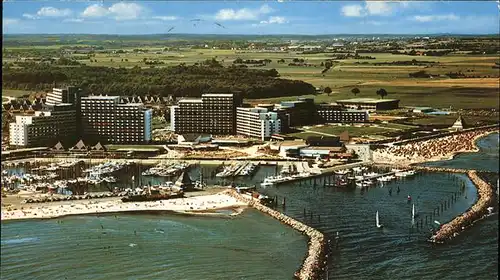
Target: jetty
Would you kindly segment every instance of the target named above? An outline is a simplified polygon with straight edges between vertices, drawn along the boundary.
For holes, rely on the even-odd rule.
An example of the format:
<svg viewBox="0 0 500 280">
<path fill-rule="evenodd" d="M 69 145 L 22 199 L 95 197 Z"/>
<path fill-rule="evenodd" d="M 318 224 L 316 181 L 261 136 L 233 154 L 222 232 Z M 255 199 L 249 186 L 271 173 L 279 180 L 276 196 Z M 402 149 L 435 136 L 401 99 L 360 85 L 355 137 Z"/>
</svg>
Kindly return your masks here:
<svg viewBox="0 0 500 280">
<path fill-rule="evenodd" d="M 309 239 L 308 254 L 299 270 L 294 275 L 296 279 L 305 280 L 318 279 L 324 268 L 327 247 L 325 237 L 323 233 L 296 220 L 278 211 L 272 209 L 260 203 L 258 199 L 256 199 L 249 195 L 241 194 L 233 190 L 229 190 L 225 193 L 270 216 L 291 227 L 308 236 Z"/>
<path fill-rule="evenodd" d="M 435 243 L 443 243 L 459 235 L 459 233 L 479 220 L 488 214 L 488 207 L 493 204 L 494 200 L 493 191 L 491 186 L 480 178 L 475 170 L 467 171 L 468 176 L 477 188 L 478 198 L 475 204 L 464 213 L 456 217 L 448 223 L 444 224 L 430 237 L 429 241 Z"/>
<path fill-rule="evenodd" d="M 260 163 L 244 162 L 242 163 L 236 163 L 232 165 L 227 166 L 220 172 L 216 174 L 216 177 L 220 177 L 224 178 L 227 177 L 244 176 L 253 175 Z"/>
</svg>

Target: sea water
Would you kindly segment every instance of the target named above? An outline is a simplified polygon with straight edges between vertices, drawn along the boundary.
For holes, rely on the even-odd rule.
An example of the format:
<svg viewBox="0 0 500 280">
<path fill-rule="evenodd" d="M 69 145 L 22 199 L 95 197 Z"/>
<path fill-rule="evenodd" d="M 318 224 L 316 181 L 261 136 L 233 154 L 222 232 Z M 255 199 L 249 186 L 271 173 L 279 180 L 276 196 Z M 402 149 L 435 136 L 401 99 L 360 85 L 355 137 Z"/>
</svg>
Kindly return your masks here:
<svg viewBox="0 0 500 280">
<path fill-rule="evenodd" d="M 257 279 L 292 279 L 294 271 L 299 268 L 308 248 L 305 237 L 265 215 L 251 209 L 234 218 L 190 217 L 174 215 L 147 215 L 75 216 L 61 219 L 38 221 L 2 222 L 1 255 L 1 279 Z M 278 206 L 279 210 L 324 232 L 331 240 L 338 231 L 341 237 L 338 247 L 332 246 L 328 259 L 328 279 L 498 279 L 498 214 L 486 218 L 464 232 L 449 244 L 433 245 L 426 241 L 430 234 L 429 230 L 437 225 L 434 221 L 444 223 L 468 209 L 477 199 L 475 188 L 464 174 L 428 173 L 371 187 L 364 192 L 360 189 L 346 190 L 323 187 L 320 179 L 314 187 L 313 181 L 263 188 L 258 187 L 260 192 L 286 199 L 286 206 Z M 433 166 L 488 169 L 497 172 L 498 162 L 498 134 L 492 134 L 478 141 L 481 152 L 462 154 L 450 161 L 432 163 Z M 236 181 L 257 184 L 265 177 L 275 173 L 275 168 L 261 167 L 253 177 Z M 411 229 L 411 211 L 413 203 L 419 216 L 414 220 L 419 222 L 427 217 L 429 222 L 420 229 Z M 452 198 L 458 192 L 457 201 L 430 221 L 434 209 Z M 385 227 L 378 229 L 375 225 L 375 212 L 379 210 L 380 222 Z M 193 168 L 189 173 L 194 177 L 200 172 Z M 466 186 L 464 194 L 460 190 L 462 183 Z M 206 174 L 213 167 L 203 167 Z M 406 201 L 409 194 L 413 201 Z"/>
</svg>

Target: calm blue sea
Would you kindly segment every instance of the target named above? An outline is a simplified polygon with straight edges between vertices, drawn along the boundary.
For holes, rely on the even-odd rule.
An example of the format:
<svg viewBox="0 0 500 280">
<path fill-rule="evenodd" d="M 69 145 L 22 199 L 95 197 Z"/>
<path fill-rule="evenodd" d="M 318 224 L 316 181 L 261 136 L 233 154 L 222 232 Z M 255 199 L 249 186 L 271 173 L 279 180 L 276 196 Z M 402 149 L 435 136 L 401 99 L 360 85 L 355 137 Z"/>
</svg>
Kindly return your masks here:
<svg viewBox="0 0 500 280">
<path fill-rule="evenodd" d="M 2 222 L 0 279 L 260 279 L 292 279 L 294 271 L 300 266 L 307 249 L 306 238 L 267 216 L 251 209 L 236 217 L 197 217 L 168 214 L 155 215 L 125 214 L 106 216 L 78 216 L 42 221 Z M 420 219 L 430 218 L 433 209 L 459 192 L 462 181 L 466 186 L 466 192 L 459 195 L 457 202 L 433 220 L 444 223 L 471 206 L 476 199 L 475 188 L 464 174 L 428 173 L 370 188 L 366 192 L 359 189 L 346 191 L 323 187 L 320 180 L 315 187 L 312 181 L 262 189 L 260 191 L 273 196 L 286 197 L 286 207 L 278 206 L 281 211 L 323 231 L 330 237 L 339 232 L 342 240 L 337 248 L 332 246 L 328 261 L 328 279 L 498 279 L 498 215 L 491 216 L 472 227 L 450 244 L 434 245 L 426 242 L 432 222 L 410 232 L 412 203 L 416 208 Z M 450 161 L 433 163 L 429 165 L 487 169 L 498 173 L 498 134 L 493 134 L 478 141 L 481 149 L 480 153 L 462 154 Z M 258 183 L 264 177 L 275 172 L 274 168 L 261 167 L 255 177 L 239 182 Z M 375 228 L 375 214 L 378 210 L 384 228 Z M 209 173 L 216 167 L 203 167 L 204 175 Z M 198 176 L 200 170 L 194 169 L 190 172 L 192 177 Z M 406 202 L 409 194 L 413 202 Z"/>
</svg>

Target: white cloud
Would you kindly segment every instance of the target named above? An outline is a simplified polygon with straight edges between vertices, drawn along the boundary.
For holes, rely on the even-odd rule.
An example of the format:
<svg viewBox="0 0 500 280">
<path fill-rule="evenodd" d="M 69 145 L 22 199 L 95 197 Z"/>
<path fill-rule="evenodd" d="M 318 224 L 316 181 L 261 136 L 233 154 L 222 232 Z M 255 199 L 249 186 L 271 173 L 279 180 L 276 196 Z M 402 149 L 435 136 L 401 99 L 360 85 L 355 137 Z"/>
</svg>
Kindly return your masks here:
<svg viewBox="0 0 500 280">
<path fill-rule="evenodd" d="M 348 5 L 342 7 L 341 11 L 344 16 L 351 17 L 359 17 L 364 15 L 364 8 L 360 5 Z"/>
<path fill-rule="evenodd" d="M 392 11 L 392 7 L 391 5 L 395 2 L 391 3 L 384 1 L 367 1 L 365 5 L 365 8 L 366 12 L 370 15 L 389 15 Z"/>
<path fill-rule="evenodd" d="M 410 8 L 416 6 L 413 2 L 401 1 L 365 1 L 363 6 L 358 4 L 352 5 L 346 5 L 341 8 L 341 15 L 348 17 L 359 17 L 371 15 L 380 16 L 386 16 L 390 15 L 397 9 L 405 9 Z"/>
<path fill-rule="evenodd" d="M 454 14 L 448 14 L 446 15 L 416 15 L 411 18 L 411 19 L 419 22 L 423 22 L 442 21 L 450 21 L 457 20 L 460 18 Z"/>
<path fill-rule="evenodd" d="M 85 21 L 84 20 L 80 18 L 67 18 L 69 19 L 64 19 L 63 22 L 67 22 L 78 23 Z"/>
<path fill-rule="evenodd" d="M 154 16 L 151 18 L 160 20 L 165 21 L 171 21 L 176 20 L 179 18 L 175 16 Z"/>
<path fill-rule="evenodd" d="M 60 9 L 52 7 L 42 7 L 37 13 L 38 16 L 43 17 L 66 17 L 71 15 L 72 13 L 73 12 L 69 9 Z"/>
<path fill-rule="evenodd" d="M 19 19 L 11 18 L 3 18 L 2 21 L 3 26 L 13 25 L 19 23 Z"/>
<path fill-rule="evenodd" d="M 23 14 L 22 15 L 22 16 L 28 19 L 37 19 L 40 18 L 36 16 L 31 14 L 25 13 Z"/>
<path fill-rule="evenodd" d="M 260 21 L 260 24 L 281 24 L 288 23 L 288 22 L 285 17 L 279 16 L 272 16 L 266 21 Z"/>
<path fill-rule="evenodd" d="M 366 24 L 377 26 L 379 26 L 387 24 L 387 22 L 377 21 L 367 21 Z"/>
<path fill-rule="evenodd" d="M 108 9 L 99 4 L 93 4 L 89 6 L 80 14 L 84 17 L 103 17 L 107 15 L 109 11 L 108 10 Z"/>
<path fill-rule="evenodd" d="M 270 14 L 273 10 L 269 5 L 265 4 L 258 9 L 253 9 L 245 8 L 237 10 L 231 9 L 223 9 L 219 10 L 215 16 L 215 19 L 223 21 L 226 20 L 257 20 L 261 15 Z"/>
<path fill-rule="evenodd" d="M 131 20 L 138 19 L 142 17 L 148 13 L 148 9 L 141 5 L 134 3 L 123 2 L 119 2 L 114 4 L 107 8 L 100 4 L 93 4 L 89 6 L 82 12 L 81 17 L 92 17 L 96 18 L 109 16 L 114 18 L 116 20 Z M 162 20 L 166 20 L 166 17 L 163 18 Z M 162 19 L 159 16 L 158 19 Z"/>
<path fill-rule="evenodd" d="M 129 3 L 121 2 L 119 3 L 113 4 L 112 6 L 108 8 L 109 12 L 118 20 L 128 20 L 135 19 L 139 18 L 142 14 L 146 12 L 146 9 L 142 6 L 135 3 Z"/>
</svg>

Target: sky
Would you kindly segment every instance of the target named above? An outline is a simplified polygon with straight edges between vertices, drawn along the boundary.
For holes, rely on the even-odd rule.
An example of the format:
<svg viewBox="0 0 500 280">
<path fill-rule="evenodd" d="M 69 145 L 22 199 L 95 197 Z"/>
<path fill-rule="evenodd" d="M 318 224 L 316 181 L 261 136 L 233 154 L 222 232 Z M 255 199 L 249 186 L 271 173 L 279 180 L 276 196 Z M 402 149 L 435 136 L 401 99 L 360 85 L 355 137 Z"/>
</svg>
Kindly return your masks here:
<svg viewBox="0 0 500 280">
<path fill-rule="evenodd" d="M 500 4 L 496 1 L 331 1 L 292 1 L 288 0 L 266 1 L 134 1 L 119 2 L 107 1 L 45 1 L 3 0 L 3 33 L 8 34 L 162 34 L 168 33 L 213 34 L 251 34 L 255 35 L 276 34 L 296 34 L 309 35 L 332 34 L 430 34 L 443 33 L 466 34 L 500 34 L 499 18 Z"/>
</svg>

